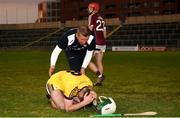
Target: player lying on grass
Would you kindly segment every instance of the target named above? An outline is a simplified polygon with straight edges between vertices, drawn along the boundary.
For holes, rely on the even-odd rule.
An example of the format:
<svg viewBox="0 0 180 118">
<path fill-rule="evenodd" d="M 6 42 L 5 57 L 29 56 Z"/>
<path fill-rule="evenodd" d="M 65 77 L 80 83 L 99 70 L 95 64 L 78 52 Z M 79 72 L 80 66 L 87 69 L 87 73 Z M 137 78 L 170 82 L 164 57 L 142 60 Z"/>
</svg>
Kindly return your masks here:
<svg viewBox="0 0 180 118">
<path fill-rule="evenodd" d="M 91 90 L 93 86 L 91 81 L 86 75 L 74 72 L 75 71 L 61 71 L 51 76 L 46 85 L 47 95 L 48 99 L 49 98 L 52 108 L 64 110 L 68 112 L 77 110 L 93 102 L 94 99 L 96 99 L 97 95 L 95 91 Z"/>
</svg>

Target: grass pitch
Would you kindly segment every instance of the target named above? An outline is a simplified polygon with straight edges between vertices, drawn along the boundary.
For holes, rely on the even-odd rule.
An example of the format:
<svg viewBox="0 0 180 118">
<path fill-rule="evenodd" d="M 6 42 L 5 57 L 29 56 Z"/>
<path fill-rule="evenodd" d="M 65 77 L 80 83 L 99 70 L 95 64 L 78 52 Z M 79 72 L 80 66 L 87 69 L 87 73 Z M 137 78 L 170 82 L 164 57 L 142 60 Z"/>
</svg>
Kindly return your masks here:
<svg viewBox="0 0 180 118">
<path fill-rule="evenodd" d="M 99 95 L 109 96 L 113 98 L 117 105 L 117 109 L 116 113 L 132 113 L 150 111 L 156 111 L 158 117 L 167 117 L 180 116 L 180 52 L 106 52 L 104 59 L 104 66 L 106 78 L 104 82 L 102 87 L 95 87 L 95 89 Z M 40 116 L 48 117 L 55 116 L 62 117 L 66 116 L 70 117 L 74 116 L 79 117 L 86 117 L 93 114 L 97 113 L 91 108 L 82 109 L 75 112 L 67 113 L 63 111 L 51 109 L 45 96 L 45 84 L 49 77 L 48 76 L 49 62 L 51 51 L 16 51 L 12 52 L 10 51 L 6 52 L 1 50 L 0 55 L 0 117 L 9 116 L 22 116 L 33 117 Z M 57 70 L 55 71 L 63 70 L 68 68 L 65 56 L 62 54 L 60 54 L 57 65 Z M 92 81 L 96 81 L 96 78 L 91 71 L 87 70 L 86 73 L 92 80 Z"/>
</svg>

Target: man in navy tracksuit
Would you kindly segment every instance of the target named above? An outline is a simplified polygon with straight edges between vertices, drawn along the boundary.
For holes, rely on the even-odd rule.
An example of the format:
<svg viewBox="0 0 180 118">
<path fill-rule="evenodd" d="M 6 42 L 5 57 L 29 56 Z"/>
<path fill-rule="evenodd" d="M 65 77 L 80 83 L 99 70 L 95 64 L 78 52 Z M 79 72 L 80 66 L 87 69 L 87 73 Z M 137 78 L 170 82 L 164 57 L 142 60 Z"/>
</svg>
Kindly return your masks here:
<svg viewBox="0 0 180 118">
<path fill-rule="evenodd" d="M 71 29 L 66 32 L 58 39 L 57 44 L 51 55 L 49 72 L 49 76 L 51 76 L 53 73 L 55 69 L 56 62 L 61 51 L 64 50 L 65 53 L 68 60 L 69 65 L 71 70 L 82 73 L 85 73 L 85 70 L 89 63 L 92 57 L 93 51 L 95 48 L 95 39 L 93 35 L 91 35 L 89 30 L 87 26 L 80 26 L 80 27 L 72 29 Z"/>
</svg>

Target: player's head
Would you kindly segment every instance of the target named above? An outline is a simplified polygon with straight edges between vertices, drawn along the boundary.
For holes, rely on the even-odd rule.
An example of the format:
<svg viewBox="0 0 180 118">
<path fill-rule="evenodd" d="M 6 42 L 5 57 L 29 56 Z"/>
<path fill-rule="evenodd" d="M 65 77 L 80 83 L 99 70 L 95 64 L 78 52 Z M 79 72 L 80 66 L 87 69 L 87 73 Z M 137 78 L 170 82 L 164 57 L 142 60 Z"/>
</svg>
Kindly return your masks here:
<svg viewBox="0 0 180 118">
<path fill-rule="evenodd" d="M 90 32 L 89 28 L 86 26 L 79 26 L 77 32 L 76 36 L 78 40 L 81 45 L 85 45 L 89 38 Z"/>
<path fill-rule="evenodd" d="M 80 89 L 75 97 L 73 97 L 74 103 L 77 103 L 83 101 L 85 95 L 89 95 L 92 90 L 92 87 L 88 86 L 84 86 L 84 87 Z"/>
<path fill-rule="evenodd" d="M 95 2 L 93 2 L 89 4 L 88 7 L 88 11 L 90 14 L 94 12 L 99 12 L 100 8 L 100 7 L 99 3 Z"/>
<path fill-rule="evenodd" d="M 78 97 L 80 100 L 81 101 L 82 101 L 85 95 L 89 95 L 91 90 L 91 87 L 90 86 L 86 86 L 82 88 L 78 93 Z"/>
</svg>

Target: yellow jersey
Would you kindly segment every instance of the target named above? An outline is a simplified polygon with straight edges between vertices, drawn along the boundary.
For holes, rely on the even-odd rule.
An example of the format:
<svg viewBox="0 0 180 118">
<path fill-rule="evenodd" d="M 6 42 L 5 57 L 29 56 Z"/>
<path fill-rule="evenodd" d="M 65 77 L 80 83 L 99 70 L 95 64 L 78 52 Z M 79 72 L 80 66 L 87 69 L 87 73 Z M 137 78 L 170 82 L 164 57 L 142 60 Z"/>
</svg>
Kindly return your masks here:
<svg viewBox="0 0 180 118">
<path fill-rule="evenodd" d="M 86 86 L 91 86 L 91 87 L 93 86 L 92 82 L 86 75 L 77 73 L 70 71 L 61 71 L 57 73 L 51 76 L 52 77 L 48 80 L 47 85 L 48 83 L 51 87 L 52 85 L 54 89 L 57 90 L 57 89 L 62 91 L 65 96 L 65 97 L 70 98 L 71 98 L 77 95 L 77 92 L 81 89 Z"/>
</svg>

